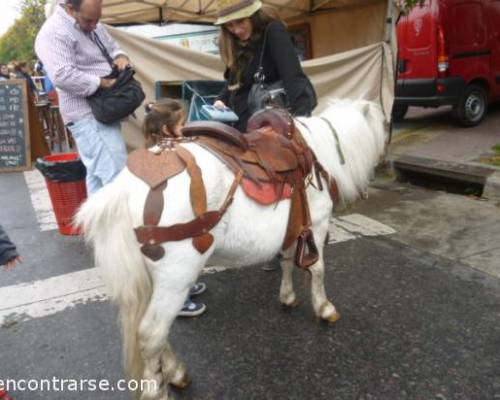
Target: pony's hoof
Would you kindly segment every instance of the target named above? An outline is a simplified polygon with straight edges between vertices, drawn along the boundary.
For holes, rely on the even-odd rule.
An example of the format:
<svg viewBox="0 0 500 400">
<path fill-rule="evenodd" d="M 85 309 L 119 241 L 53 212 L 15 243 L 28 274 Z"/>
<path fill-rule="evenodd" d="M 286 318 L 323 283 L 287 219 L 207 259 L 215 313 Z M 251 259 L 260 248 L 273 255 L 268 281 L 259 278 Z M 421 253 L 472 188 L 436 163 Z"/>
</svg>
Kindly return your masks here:
<svg viewBox="0 0 500 400">
<path fill-rule="evenodd" d="M 169 395 L 167 391 L 165 391 L 160 394 L 158 393 L 154 394 L 150 393 L 149 394 L 145 393 L 142 394 L 140 398 L 140 400 L 171 400 Z"/>
<path fill-rule="evenodd" d="M 328 301 L 327 301 L 322 304 L 322 305 L 319 310 L 319 312 L 317 315 L 320 319 L 329 323 L 334 323 L 338 320 L 340 319 L 340 313 L 338 313 L 334 305 Z"/>
<path fill-rule="evenodd" d="M 336 310 L 334 313 L 324 320 L 329 323 L 332 324 L 339 320 L 341 317 L 340 312 L 339 314 Z"/>
<path fill-rule="evenodd" d="M 185 389 L 191 383 L 191 379 L 188 373 L 184 370 L 174 376 L 170 383 L 173 386 L 178 389 Z"/>
<path fill-rule="evenodd" d="M 280 301 L 282 305 L 283 306 L 289 308 L 295 308 L 300 305 L 300 301 L 297 298 L 294 292 L 292 292 L 285 296 L 280 296 Z"/>
<path fill-rule="evenodd" d="M 298 299 L 296 298 L 289 303 L 282 303 L 283 306 L 289 308 L 294 308 L 298 307 L 301 303 L 302 302 Z"/>
</svg>

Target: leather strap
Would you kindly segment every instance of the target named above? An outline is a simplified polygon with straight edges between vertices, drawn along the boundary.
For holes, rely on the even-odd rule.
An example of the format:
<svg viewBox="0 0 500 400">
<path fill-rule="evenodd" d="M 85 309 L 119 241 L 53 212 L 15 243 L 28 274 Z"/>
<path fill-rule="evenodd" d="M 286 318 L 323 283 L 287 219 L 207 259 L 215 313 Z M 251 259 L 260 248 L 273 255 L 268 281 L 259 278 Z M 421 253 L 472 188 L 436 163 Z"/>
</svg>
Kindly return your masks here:
<svg viewBox="0 0 500 400">
<path fill-rule="evenodd" d="M 339 192 L 337 183 L 334 177 L 329 174 L 324 168 L 319 161 L 315 160 L 315 167 L 319 190 L 322 190 L 322 186 L 321 181 L 318 176 L 318 172 L 327 183 L 330 197 L 334 204 L 339 204 L 340 199 L 339 198 Z"/>
<path fill-rule="evenodd" d="M 190 186 L 190 197 L 193 210 L 196 216 L 200 216 L 207 211 L 207 205 L 206 192 L 200 168 L 197 164 L 195 159 L 190 152 L 181 146 L 176 147 L 177 155 L 183 160 L 186 165 L 186 169 L 191 179 Z"/>
<path fill-rule="evenodd" d="M 336 148 L 339 156 L 340 164 L 343 165 L 345 164 L 345 158 L 341 148 L 340 142 L 337 131 L 335 129 L 332 124 L 328 119 L 324 117 L 320 117 L 327 125 L 330 129 L 336 141 Z"/>
<path fill-rule="evenodd" d="M 145 203 L 143 216 L 145 225 L 158 225 L 164 206 L 164 201 L 163 192 L 167 186 L 168 181 L 167 181 L 154 188 L 150 189 Z"/>
<path fill-rule="evenodd" d="M 175 224 L 167 227 L 157 226 L 143 226 L 135 229 L 137 240 L 141 243 L 158 244 L 170 241 L 178 241 L 202 235 L 216 226 L 222 216 L 219 211 L 209 211 L 186 223 Z"/>
</svg>

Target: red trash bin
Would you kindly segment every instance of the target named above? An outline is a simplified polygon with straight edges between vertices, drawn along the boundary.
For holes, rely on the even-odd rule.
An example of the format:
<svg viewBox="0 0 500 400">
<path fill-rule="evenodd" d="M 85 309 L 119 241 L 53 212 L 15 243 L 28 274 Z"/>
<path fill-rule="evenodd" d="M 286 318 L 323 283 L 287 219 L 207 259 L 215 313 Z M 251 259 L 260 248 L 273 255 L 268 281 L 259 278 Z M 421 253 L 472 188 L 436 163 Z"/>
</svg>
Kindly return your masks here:
<svg viewBox="0 0 500 400">
<path fill-rule="evenodd" d="M 81 230 L 73 226 L 73 218 L 80 205 L 87 197 L 87 193 L 85 179 L 67 182 L 62 182 L 54 181 L 46 177 L 45 179 L 60 233 L 64 235 L 79 235 Z M 75 161 L 79 159 L 78 153 L 62 153 L 43 157 L 43 160 L 48 162 L 61 163 Z"/>
<path fill-rule="evenodd" d="M 12 397 L 10 397 L 7 391 L 3 389 L 0 389 L 0 400 L 12 400 Z"/>
</svg>

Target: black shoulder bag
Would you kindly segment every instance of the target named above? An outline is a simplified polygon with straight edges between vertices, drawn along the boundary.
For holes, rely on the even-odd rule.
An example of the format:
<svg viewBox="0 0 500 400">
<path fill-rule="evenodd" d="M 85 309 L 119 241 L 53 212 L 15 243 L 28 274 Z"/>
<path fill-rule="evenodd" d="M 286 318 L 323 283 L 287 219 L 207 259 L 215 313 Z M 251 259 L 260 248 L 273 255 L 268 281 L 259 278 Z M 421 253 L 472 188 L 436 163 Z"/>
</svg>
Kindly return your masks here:
<svg viewBox="0 0 500 400">
<path fill-rule="evenodd" d="M 267 33 L 267 27 L 266 27 L 257 71 L 254 76 L 254 83 L 251 88 L 248 97 L 248 106 L 251 113 L 252 114 L 268 105 L 273 105 L 287 109 L 289 108 L 288 99 L 283 85 L 283 81 L 279 80 L 270 84 L 266 84 L 264 70 L 262 65 L 263 57 L 266 45 Z"/>
<path fill-rule="evenodd" d="M 112 124 L 132 114 L 141 105 L 145 98 L 145 95 L 140 82 L 133 77 L 135 73 L 134 69 L 130 67 L 120 71 L 113 65 L 113 61 L 97 34 L 94 31 L 95 42 L 110 65 L 113 69 L 110 75 L 102 78 L 107 79 L 117 79 L 112 87 L 106 89 L 101 87 L 92 95 L 87 98 L 93 114 L 98 121 L 104 124 Z"/>
</svg>

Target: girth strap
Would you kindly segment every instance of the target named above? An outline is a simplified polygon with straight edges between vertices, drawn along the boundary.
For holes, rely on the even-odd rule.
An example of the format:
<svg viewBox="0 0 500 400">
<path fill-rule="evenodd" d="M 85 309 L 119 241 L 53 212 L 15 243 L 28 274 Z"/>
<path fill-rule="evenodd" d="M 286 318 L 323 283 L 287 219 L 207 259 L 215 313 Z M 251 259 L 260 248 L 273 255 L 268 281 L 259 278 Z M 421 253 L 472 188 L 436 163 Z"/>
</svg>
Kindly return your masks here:
<svg viewBox="0 0 500 400">
<path fill-rule="evenodd" d="M 222 216 L 219 211 L 209 211 L 186 223 L 175 224 L 167 227 L 159 226 L 143 226 L 135 229 L 137 239 L 140 243 L 157 244 L 169 241 L 178 241 L 202 235 L 212 229 L 219 221 Z"/>
</svg>

